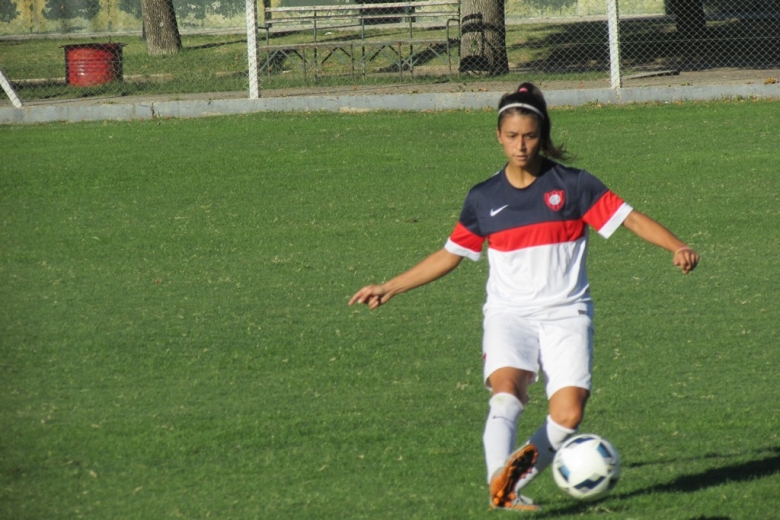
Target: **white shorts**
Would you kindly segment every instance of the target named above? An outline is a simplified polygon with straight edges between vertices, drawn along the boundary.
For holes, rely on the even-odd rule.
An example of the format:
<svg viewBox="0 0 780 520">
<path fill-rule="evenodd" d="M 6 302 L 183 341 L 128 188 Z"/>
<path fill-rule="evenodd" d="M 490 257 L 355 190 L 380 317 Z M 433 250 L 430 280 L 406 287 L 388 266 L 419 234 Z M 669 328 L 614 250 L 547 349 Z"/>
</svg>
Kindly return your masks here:
<svg viewBox="0 0 780 520">
<path fill-rule="evenodd" d="M 561 388 L 572 386 L 590 390 L 593 356 L 593 313 L 591 304 L 579 304 L 569 307 L 551 310 L 541 314 L 536 314 L 531 318 L 519 316 L 508 309 L 485 309 L 483 345 L 484 381 L 489 388 L 488 378 L 496 369 L 510 367 L 529 371 L 535 374 L 532 382 L 537 382 L 540 369 L 544 377 L 548 399 Z"/>
</svg>

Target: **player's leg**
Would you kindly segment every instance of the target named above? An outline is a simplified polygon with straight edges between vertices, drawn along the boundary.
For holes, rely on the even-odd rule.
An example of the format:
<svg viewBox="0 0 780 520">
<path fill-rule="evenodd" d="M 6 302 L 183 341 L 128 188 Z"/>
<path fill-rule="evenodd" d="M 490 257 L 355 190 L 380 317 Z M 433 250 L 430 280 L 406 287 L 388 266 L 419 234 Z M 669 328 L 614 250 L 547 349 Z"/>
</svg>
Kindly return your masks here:
<svg viewBox="0 0 780 520">
<path fill-rule="evenodd" d="M 536 447 L 538 452 L 537 460 L 529 472 L 519 480 L 516 489 L 518 493 L 551 464 L 556 452 L 568 437 L 575 433 L 584 416 L 584 411 L 590 392 L 592 364 L 593 338 L 592 321 L 589 314 L 563 318 L 544 323 L 541 327 L 541 348 L 542 370 L 546 378 L 550 413 L 546 421 L 532 436 L 528 442 Z"/>
<path fill-rule="evenodd" d="M 536 457 L 536 449 L 532 446 L 526 446 L 514 452 L 517 422 L 528 400 L 527 387 L 536 377 L 535 373 L 510 367 L 503 367 L 494 371 L 488 378 L 488 383 L 492 388 L 493 394 L 489 402 L 490 408 L 483 437 L 490 489 L 491 507 L 532 510 L 539 509 L 526 499 L 518 498 L 514 490 L 519 480 L 532 466 Z"/>
<path fill-rule="evenodd" d="M 545 422 L 531 437 L 527 443 L 535 446 L 538 454 L 536 461 L 530 471 L 519 480 L 515 489 L 517 493 L 531 482 L 536 476 L 551 464 L 557 451 L 567 439 L 576 432 L 584 414 L 584 408 L 589 395 L 588 389 L 576 387 L 566 387 L 556 392 L 549 401 L 550 413 Z"/>
<path fill-rule="evenodd" d="M 483 437 L 492 507 L 509 507 L 521 509 L 536 509 L 532 506 L 513 507 L 516 500 L 514 489 L 517 481 L 532 465 L 536 455 L 534 447 L 528 447 L 513 453 L 516 437 L 517 423 L 528 400 L 528 386 L 537 380 L 538 362 L 538 333 L 535 326 L 507 313 L 488 313 L 485 319 L 485 333 L 483 343 L 485 385 L 493 391 Z"/>
<path fill-rule="evenodd" d="M 531 372 L 510 367 L 503 367 L 494 371 L 488 378 L 488 383 L 492 389 L 492 393 L 489 403 L 490 409 L 486 420 L 483 438 L 488 475 L 489 479 L 503 466 L 515 447 L 517 423 L 528 401 L 527 387 L 535 376 Z"/>
</svg>

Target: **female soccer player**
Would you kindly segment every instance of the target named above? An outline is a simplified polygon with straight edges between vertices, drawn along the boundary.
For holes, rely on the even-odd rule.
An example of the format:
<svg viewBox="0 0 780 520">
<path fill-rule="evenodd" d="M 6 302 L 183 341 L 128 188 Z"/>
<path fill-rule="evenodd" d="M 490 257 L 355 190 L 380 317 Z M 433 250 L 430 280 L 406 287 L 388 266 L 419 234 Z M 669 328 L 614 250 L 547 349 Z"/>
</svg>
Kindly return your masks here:
<svg viewBox="0 0 780 520">
<path fill-rule="evenodd" d="M 463 258 L 479 260 L 485 240 L 490 267 L 484 315 L 483 351 L 485 384 L 492 392 L 483 438 L 492 508 L 535 511 L 540 508 L 519 491 L 551 463 L 556 451 L 579 427 L 590 392 L 593 344 L 593 310 L 585 266 L 589 225 L 607 239 L 621 224 L 641 238 L 672 253 L 672 262 L 686 274 L 696 267 L 700 256 L 662 225 L 628 205 L 590 173 L 555 162 L 565 156 L 564 148 L 555 146 L 551 138 L 551 123 L 545 100 L 540 90 L 531 83 L 522 83 L 516 92 L 503 96 L 498 107 L 497 137 L 509 162 L 501 171 L 469 190 L 459 220 L 444 247 L 409 270 L 384 283 L 361 288 L 348 304 L 362 303 L 373 309 L 388 302 L 392 297 L 438 279 L 455 269 Z M 524 446 L 514 452 L 517 423 L 528 401 L 528 386 L 537 380 L 540 369 L 545 379 L 550 415 Z"/>
</svg>

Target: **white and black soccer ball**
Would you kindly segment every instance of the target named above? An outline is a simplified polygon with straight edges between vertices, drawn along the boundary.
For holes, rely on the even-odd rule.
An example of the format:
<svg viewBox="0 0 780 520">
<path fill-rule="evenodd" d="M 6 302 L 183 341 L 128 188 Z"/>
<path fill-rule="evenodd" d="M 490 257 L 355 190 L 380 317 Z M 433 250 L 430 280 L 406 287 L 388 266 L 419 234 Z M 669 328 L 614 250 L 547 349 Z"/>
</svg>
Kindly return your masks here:
<svg viewBox="0 0 780 520">
<path fill-rule="evenodd" d="M 561 447 L 556 454 L 552 466 L 552 471 L 556 484 L 564 491 L 576 499 L 586 501 L 595 500 L 603 497 L 617 484 L 620 474 L 620 463 L 619 454 L 611 443 L 596 434 L 581 434 L 568 439 Z"/>
</svg>

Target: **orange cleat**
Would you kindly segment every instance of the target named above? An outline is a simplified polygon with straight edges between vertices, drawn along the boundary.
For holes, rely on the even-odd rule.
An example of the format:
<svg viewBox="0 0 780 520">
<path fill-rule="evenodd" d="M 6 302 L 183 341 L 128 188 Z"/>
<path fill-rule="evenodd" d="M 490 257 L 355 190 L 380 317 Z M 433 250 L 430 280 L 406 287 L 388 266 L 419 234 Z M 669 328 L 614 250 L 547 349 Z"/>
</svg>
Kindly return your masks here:
<svg viewBox="0 0 780 520">
<path fill-rule="evenodd" d="M 525 497 L 516 495 L 514 489 L 518 481 L 532 469 L 537 457 L 537 451 L 535 446 L 529 444 L 517 450 L 510 455 L 504 467 L 495 474 L 491 480 L 490 487 L 491 508 L 533 511 L 537 511 L 541 508 Z"/>
</svg>

